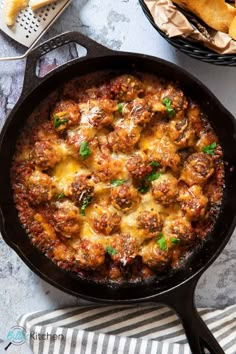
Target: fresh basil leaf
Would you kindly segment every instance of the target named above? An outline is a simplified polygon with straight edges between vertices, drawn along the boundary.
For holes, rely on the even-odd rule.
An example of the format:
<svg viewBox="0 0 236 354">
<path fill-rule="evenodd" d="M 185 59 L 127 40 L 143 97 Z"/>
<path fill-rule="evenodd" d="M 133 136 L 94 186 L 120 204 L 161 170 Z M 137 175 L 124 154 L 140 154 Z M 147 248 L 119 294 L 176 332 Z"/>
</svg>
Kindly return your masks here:
<svg viewBox="0 0 236 354">
<path fill-rule="evenodd" d="M 120 103 L 118 103 L 117 108 L 119 113 L 122 114 L 123 112 L 123 105 L 120 101 Z"/>
<path fill-rule="evenodd" d="M 167 97 L 162 100 L 162 105 L 163 103 L 166 107 L 166 112 L 168 116 L 169 118 L 170 116 L 170 118 L 175 116 L 176 114 L 175 110 L 173 109 L 171 103 L 172 105 L 172 102 L 170 98 Z"/>
<path fill-rule="evenodd" d="M 161 175 L 161 174 L 159 171 L 158 173 L 154 171 L 153 171 L 146 177 L 147 181 L 148 181 L 150 182 L 155 180 L 159 178 Z"/>
<path fill-rule="evenodd" d="M 212 156 L 214 155 L 217 144 L 218 143 L 214 142 L 213 143 L 209 145 L 202 148 L 202 150 L 203 152 L 208 154 Z"/>
<path fill-rule="evenodd" d="M 124 179 L 120 179 L 122 180 L 112 180 L 110 183 L 114 186 L 119 186 L 126 182 L 126 180 Z"/>
<path fill-rule="evenodd" d="M 57 115 L 55 115 L 54 118 L 54 127 L 57 128 L 62 125 L 63 125 L 69 121 L 69 119 L 65 117 L 61 117 L 61 118 Z"/>
<path fill-rule="evenodd" d="M 87 159 L 91 154 L 92 153 L 89 147 L 87 142 L 85 141 L 83 141 L 80 146 L 79 154 L 84 158 L 82 159 Z"/>
<path fill-rule="evenodd" d="M 159 163 L 155 161 L 151 161 L 149 164 L 150 166 L 154 167 L 158 167 L 161 165 Z"/>
<path fill-rule="evenodd" d="M 166 251 L 167 249 L 167 244 L 166 240 L 164 236 L 163 236 L 157 240 L 157 242 L 161 250 Z"/>
<path fill-rule="evenodd" d="M 57 196 L 57 200 L 59 200 L 65 197 L 65 194 L 63 192 L 61 193 Z"/>
<path fill-rule="evenodd" d="M 180 239 L 176 238 L 172 238 L 170 239 L 172 244 L 175 245 L 179 244 L 180 243 Z"/>
<path fill-rule="evenodd" d="M 147 193 L 149 190 L 150 188 L 151 187 L 145 184 L 142 185 L 142 186 L 138 188 L 138 191 L 143 194 Z"/>
<path fill-rule="evenodd" d="M 91 203 L 92 199 L 92 198 L 88 196 L 88 197 L 85 198 L 83 203 L 80 209 L 80 214 L 84 216 L 85 216 L 85 210 L 87 206 Z"/>
<path fill-rule="evenodd" d="M 106 252 L 111 255 L 113 256 L 117 254 L 118 253 L 116 249 L 111 246 L 107 246 L 106 248 Z"/>
</svg>

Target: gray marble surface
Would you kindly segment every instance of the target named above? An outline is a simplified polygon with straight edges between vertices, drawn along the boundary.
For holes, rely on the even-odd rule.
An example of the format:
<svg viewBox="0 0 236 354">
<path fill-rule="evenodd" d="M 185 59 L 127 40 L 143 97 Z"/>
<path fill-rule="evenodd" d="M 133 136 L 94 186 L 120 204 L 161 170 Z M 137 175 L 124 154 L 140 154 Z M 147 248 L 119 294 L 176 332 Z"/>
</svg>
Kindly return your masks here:
<svg viewBox="0 0 236 354">
<path fill-rule="evenodd" d="M 236 116 L 235 84 L 236 80 L 236 68 L 218 67 L 196 61 L 177 51 L 164 41 L 148 22 L 141 9 L 137 0 L 75 0 L 44 38 L 48 38 L 68 30 L 78 30 L 106 46 L 112 49 L 144 53 L 164 58 L 175 63 L 191 72 L 208 86 L 229 110 Z M 0 239 L 0 338 L 5 339 L 8 329 L 16 323 L 16 318 L 23 313 L 81 303 L 80 299 L 70 296 L 50 286 L 29 270 L 17 255 Z M 236 302 L 236 236 L 235 233 L 222 254 L 202 277 L 198 287 L 196 298 L 198 306 L 207 306 L 222 307 Z M 0 62 L 0 129 L 3 124 L 7 115 L 14 105 L 20 95 L 23 81 L 25 61 Z M 41 72 L 50 69 L 64 61 L 73 58 L 76 52 L 76 48 L 72 45 L 58 53 L 52 53 L 40 62 Z M 24 48 L 7 38 L 4 34 L 0 33 L 0 56 L 6 56 L 24 52 Z M 21 353 L 19 348 L 13 347 L 10 352 Z M 27 350 L 21 348 L 23 354 Z"/>
</svg>

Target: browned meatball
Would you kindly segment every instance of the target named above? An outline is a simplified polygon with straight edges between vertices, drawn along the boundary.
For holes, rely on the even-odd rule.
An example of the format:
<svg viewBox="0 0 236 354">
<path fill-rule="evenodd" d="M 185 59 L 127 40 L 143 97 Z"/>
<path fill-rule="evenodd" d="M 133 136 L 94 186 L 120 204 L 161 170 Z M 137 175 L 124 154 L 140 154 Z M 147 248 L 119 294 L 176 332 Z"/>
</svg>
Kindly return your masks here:
<svg viewBox="0 0 236 354">
<path fill-rule="evenodd" d="M 168 138 L 170 137 L 162 136 L 164 137 L 160 137 L 160 140 L 156 140 L 152 147 L 151 148 L 150 154 L 150 158 L 161 163 L 162 167 L 167 167 L 171 168 L 175 172 L 179 170 L 180 157 L 176 151 L 177 149 L 176 145 Z"/>
<path fill-rule="evenodd" d="M 122 209 L 124 211 L 131 209 L 138 201 L 139 197 L 136 189 L 126 184 L 123 184 L 123 185 L 115 187 L 111 189 L 111 202 L 114 207 L 118 209 Z"/>
<path fill-rule="evenodd" d="M 35 143 L 34 150 L 33 148 L 32 155 L 33 159 L 37 166 L 38 166 L 43 169 L 47 169 L 54 166 L 60 159 L 60 156 L 58 156 L 57 151 L 54 144 L 49 141 L 40 141 Z"/>
<path fill-rule="evenodd" d="M 85 270 L 88 269 L 88 270 L 95 269 L 102 265 L 104 263 L 105 259 L 105 251 L 103 247 L 99 244 L 90 241 L 86 239 L 82 239 L 81 241 L 77 242 L 73 247 L 77 249 L 76 250 L 75 258 L 78 263 L 80 268 Z"/>
<path fill-rule="evenodd" d="M 130 128 L 128 127 L 116 126 L 114 130 L 110 133 L 108 135 L 108 144 L 111 149 L 115 152 L 119 151 L 124 152 L 131 151 L 140 139 L 140 128 L 134 126 Z"/>
<path fill-rule="evenodd" d="M 153 112 L 151 112 L 151 108 L 145 99 L 136 98 L 135 100 L 128 104 L 124 104 L 123 111 L 123 115 L 127 118 L 129 118 L 133 123 L 137 125 L 144 126 L 148 123 L 149 123 L 151 119 L 153 116 Z"/>
<path fill-rule="evenodd" d="M 180 190 L 178 200 L 180 203 L 181 208 L 185 213 L 187 217 L 191 220 L 196 220 L 204 216 L 205 215 L 206 207 L 208 202 L 208 198 L 203 194 L 201 186 L 197 185 L 194 185 L 189 188 L 186 186 L 181 187 Z"/>
<path fill-rule="evenodd" d="M 108 182 L 115 179 L 123 179 L 123 170 L 124 172 L 122 160 L 118 158 L 112 158 L 110 154 L 99 154 L 99 152 L 96 156 L 96 159 L 94 159 L 93 164 L 93 169 L 96 170 L 96 173 L 100 180 L 104 182 Z"/>
<path fill-rule="evenodd" d="M 137 224 L 138 228 L 142 229 L 151 237 L 153 237 L 153 234 L 159 232 L 157 231 L 161 231 L 163 224 L 163 219 L 161 215 L 160 214 L 153 211 L 144 211 L 139 214 L 137 220 Z"/>
<path fill-rule="evenodd" d="M 168 241 L 168 246 L 174 245 L 177 243 L 172 242 L 173 239 L 177 239 L 181 244 L 192 244 L 196 238 L 196 236 L 191 224 L 186 218 L 178 216 L 172 216 L 174 217 L 170 217 L 166 218 L 164 224 L 162 232 Z"/>
<path fill-rule="evenodd" d="M 194 144 L 195 134 L 194 130 L 190 127 L 188 120 L 186 117 L 182 117 L 184 118 L 180 120 L 173 120 L 170 122 L 169 131 L 169 135 L 172 141 L 180 148 L 185 148 L 193 145 Z"/>
<path fill-rule="evenodd" d="M 111 124 L 113 120 L 113 114 L 117 109 L 117 102 L 112 100 L 106 99 L 93 99 L 89 101 L 89 106 L 87 103 L 83 103 L 79 104 L 79 105 L 81 112 L 81 122 L 84 123 L 89 123 L 94 126 L 98 129 L 102 128 Z"/>
<path fill-rule="evenodd" d="M 143 86 L 141 81 L 133 76 L 131 75 L 122 75 L 118 77 L 111 80 L 111 84 L 110 88 L 111 94 L 113 94 L 115 98 L 120 100 L 123 101 L 130 101 L 136 98 L 136 97 L 144 92 Z"/>
<path fill-rule="evenodd" d="M 136 154 L 130 157 L 126 163 L 126 167 L 129 172 L 130 176 L 133 178 L 136 183 L 142 181 L 146 176 L 152 172 L 152 168 L 150 164 L 148 163 L 147 159 L 142 156 L 138 154 Z"/>
<path fill-rule="evenodd" d="M 116 263 L 120 263 L 125 266 L 133 262 L 137 254 L 139 246 L 135 238 L 128 234 L 120 234 L 122 235 L 117 235 L 113 236 L 111 240 L 111 244 L 106 248 L 107 253 L 111 256 L 112 260 Z"/>
<path fill-rule="evenodd" d="M 58 139 L 58 137 L 57 133 L 52 125 L 50 121 L 47 121 L 43 123 L 38 127 L 32 131 L 32 139 L 34 142 L 41 141 L 54 141 Z"/>
<path fill-rule="evenodd" d="M 29 178 L 27 182 L 26 181 L 29 195 L 30 202 L 35 205 L 49 201 L 52 197 L 53 193 L 53 186 L 51 178 L 46 174 L 39 171 L 34 171 Z"/>
<path fill-rule="evenodd" d="M 91 201 L 94 197 L 95 196 L 94 191 L 94 186 L 93 182 L 84 175 L 80 175 L 75 177 L 69 189 L 69 194 L 76 203 L 77 205 L 81 207 L 84 203 L 84 202 L 89 200 Z"/>
<path fill-rule="evenodd" d="M 152 194 L 155 200 L 159 203 L 165 206 L 171 205 L 172 204 L 176 202 L 178 194 L 178 182 L 176 178 L 167 172 L 166 174 L 162 174 L 158 179 L 152 182 Z"/>
<path fill-rule="evenodd" d="M 184 165 L 180 179 L 184 181 L 187 185 L 191 186 L 194 184 L 205 184 L 208 179 L 214 172 L 214 168 L 212 158 L 210 155 L 203 153 L 195 153 L 191 155 L 190 155 Z"/>
<path fill-rule="evenodd" d="M 105 235 L 109 235 L 119 231 L 121 218 L 117 213 L 111 213 L 107 212 L 103 214 L 102 214 L 100 218 L 95 218 L 95 220 L 93 222 L 93 226 L 96 231 Z"/>
<path fill-rule="evenodd" d="M 143 245 L 139 254 L 142 258 L 143 263 L 156 270 L 157 271 L 162 271 L 169 265 L 171 257 L 171 251 L 169 250 L 161 250 L 157 242 L 157 240 L 150 240 L 147 244 Z"/>
<path fill-rule="evenodd" d="M 77 124 L 79 123 L 80 117 L 80 112 L 78 104 L 71 100 L 61 100 L 56 104 L 54 110 L 53 108 L 52 116 L 53 124 L 57 131 L 61 131 L 72 125 Z"/>
<path fill-rule="evenodd" d="M 185 96 L 184 95 L 183 91 L 182 91 L 175 86 L 171 84 L 169 84 L 166 89 L 163 90 L 161 94 L 161 100 L 162 102 L 164 98 L 169 98 L 171 101 L 171 106 L 176 112 L 181 111 L 187 108 L 188 104 L 188 103 Z"/>
<path fill-rule="evenodd" d="M 58 209 L 58 210 L 54 212 L 53 217 L 54 221 L 55 229 L 58 232 L 63 236 L 67 238 L 75 237 L 79 237 L 80 232 L 80 228 L 79 209 L 74 206 L 74 204 L 68 201 L 66 201 L 62 203 L 61 202 L 57 203 Z"/>
</svg>

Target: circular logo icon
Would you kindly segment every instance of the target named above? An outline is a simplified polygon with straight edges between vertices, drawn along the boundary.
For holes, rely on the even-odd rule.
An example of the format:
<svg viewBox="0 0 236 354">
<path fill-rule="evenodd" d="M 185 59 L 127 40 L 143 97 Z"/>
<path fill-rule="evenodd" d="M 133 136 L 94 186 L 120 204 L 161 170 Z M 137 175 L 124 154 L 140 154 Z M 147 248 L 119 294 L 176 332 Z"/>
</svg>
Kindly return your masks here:
<svg viewBox="0 0 236 354">
<path fill-rule="evenodd" d="M 12 327 L 11 327 L 7 335 L 7 340 L 13 344 L 18 346 L 24 344 L 26 341 L 26 330 L 24 327 L 18 326 L 14 326 Z"/>
</svg>

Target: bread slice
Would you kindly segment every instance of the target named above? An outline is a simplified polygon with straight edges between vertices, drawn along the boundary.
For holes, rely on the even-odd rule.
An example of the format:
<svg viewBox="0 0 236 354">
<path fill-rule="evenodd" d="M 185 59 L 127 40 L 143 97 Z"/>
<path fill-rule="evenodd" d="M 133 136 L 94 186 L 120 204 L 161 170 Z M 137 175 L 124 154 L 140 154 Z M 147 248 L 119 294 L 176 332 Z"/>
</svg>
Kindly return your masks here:
<svg viewBox="0 0 236 354">
<path fill-rule="evenodd" d="M 235 16 L 229 27 L 229 34 L 235 41 L 236 39 L 236 16 Z"/>
<path fill-rule="evenodd" d="M 216 30 L 228 33 L 229 28 L 231 23 L 236 15 L 236 8 L 228 4 L 226 4 L 224 0 L 173 0 L 173 2 L 187 9 L 196 15 L 201 19 L 209 26 Z"/>
</svg>

